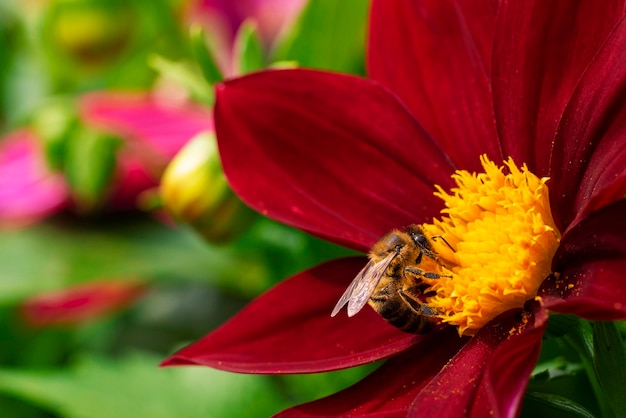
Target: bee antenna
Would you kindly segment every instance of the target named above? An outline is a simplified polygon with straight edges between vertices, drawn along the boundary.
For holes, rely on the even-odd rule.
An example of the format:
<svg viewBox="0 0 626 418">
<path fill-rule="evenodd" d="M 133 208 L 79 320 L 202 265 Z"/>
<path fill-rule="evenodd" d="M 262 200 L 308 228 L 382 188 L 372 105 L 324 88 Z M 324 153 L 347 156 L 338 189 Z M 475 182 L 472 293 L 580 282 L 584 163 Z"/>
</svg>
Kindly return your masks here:
<svg viewBox="0 0 626 418">
<path fill-rule="evenodd" d="M 431 237 L 433 238 L 431 239 L 435 240 L 439 238 L 440 239 L 454 252 L 456 252 L 456 251 L 447 241 L 442 235 L 436 235 Z"/>
</svg>

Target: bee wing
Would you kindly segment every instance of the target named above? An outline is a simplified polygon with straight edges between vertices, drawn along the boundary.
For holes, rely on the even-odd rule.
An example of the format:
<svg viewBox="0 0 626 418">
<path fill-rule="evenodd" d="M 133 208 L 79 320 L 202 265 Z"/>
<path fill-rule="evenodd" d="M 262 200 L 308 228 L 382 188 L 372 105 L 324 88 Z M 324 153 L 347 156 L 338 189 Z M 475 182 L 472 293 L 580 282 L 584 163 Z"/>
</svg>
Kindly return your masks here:
<svg viewBox="0 0 626 418">
<path fill-rule="evenodd" d="M 358 274 L 348 287 L 339 300 L 332 311 L 331 316 L 333 317 L 342 309 L 344 305 L 348 304 L 348 316 L 351 317 L 357 313 L 365 306 L 388 267 L 397 254 L 396 252 L 392 252 L 383 259 L 377 262 L 372 262 L 371 259 Z"/>
</svg>

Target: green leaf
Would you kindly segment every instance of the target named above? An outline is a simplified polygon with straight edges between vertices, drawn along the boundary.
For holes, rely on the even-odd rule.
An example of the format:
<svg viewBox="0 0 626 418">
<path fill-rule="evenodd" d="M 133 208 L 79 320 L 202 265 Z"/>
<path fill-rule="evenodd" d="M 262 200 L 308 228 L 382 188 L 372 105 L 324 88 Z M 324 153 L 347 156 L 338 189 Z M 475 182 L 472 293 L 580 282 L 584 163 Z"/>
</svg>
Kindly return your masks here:
<svg viewBox="0 0 626 418">
<path fill-rule="evenodd" d="M 10 411 L 10 418 L 41 418 L 46 412 L 42 410 L 31 404 L 23 402 L 13 398 L 0 394 L 0 412 L 4 412 L 3 416 L 6 415 L 6 412 Z"/>
<path fill-rule="evenodd" d="M 616 417 L 622 417 L 626 416 L 626 393 L 624 387 L 624 381 L 626 374 L 626 356 L 624 352 L 623 342 L 619 332 L 614 323 L 610 322 L 596 322 L 592 324 L 593 331 L 595 356 L 594 367 L 600 385 L 606 395 Z"/>
<path fill-rule="evenodd" d="M 591 326 L 588 322 L 574 317 L 575 320 L 571 322 L 571 328 L 568 333 L 564 334 L 565 340 L 577 350 L 583 361 L 587 360 L 592 360 L 594 356 L 593 337 Z"/>
<path fill-rule="evenodd" d="M 238 73 L 243 74 L 260 70 L 265 67 L 265 62 L 263 48 L 256 29 L 256 25 L 250 21 L 245 21 L 240 27 L 236 36 L 234 49 L 238 62 Z"/>
<path fill-rule="evenodd" d="M 80 211 L 88 212 L 96 208 L 101 201 L 104 193 L 108 187 L 112 178 L 116 164 L 116 151 L 120 143 L 119 139 L 110 135 L 96 132 L 83 127 L 78 127 L 70 137 L 67 143 L 65 165 L 65 173 Z"/>
<path fill-rule="evenodd" d="M 286 406 L 268 376 L 262 376 L 234 374 L 206 368 L 158 368 L 159 359 L 145 354 L 137 354 L 115 360 L 93 357 L 85 357 L 71 365 L 69 369 L 41 371 L 0 370 L 0 391 L 30 401 L 64 417 L 71 418 L 134 418 L 141 417 L 160 418 L 183 417 L 188 418 L 262 416 L 269 416 Z"/>
<path fill-rule="evenodd" d="M 157 71 L 162 76 L 171 80 L 186 90 L 196 100 L 208 105 L 212 105 L 214 101 L 214 96 L 212 88 L 198 72 L 197 68 L 192 66 L 190 63 L 182 61 L 173 61 L 158 55 L 153 55 L 149 60 L 149 65 Z"/>
<path fill-rule="evenodd" d="M 364 69 L 363 61 L 365 46 L 365 38 L 369 1 L 365 0 L 310 0 L 295 27 L 285 41 L 278 49 L 274 59 L 280 61 L 298 61 L 299 66 L 362 74 Z"/>
<path fill-rule="evenodd" d="M 598 413 L 600 409 L 586 368 L 577 350 L 573 350 L 564 337 L 544 338 L 538 361 L 532 373 L 528 386 L 528 392 L 545 393 L 559 396 L 568 399 L 573 399 L 584 408 L 594 414 Z M 538 416 L 569 416 L 562 413 L 558 414 L 554 412 L 553 408 L 525 399 L 522 417 L 534 418 Z M 579 321 L 578 319 L 571 330 L 575 330 Z"/>
<path fill-rule="evenodd" d="M 324 397 L 340 391 L 359 381 L 372 372 L 381 365 L 378 363 L 331 372 L 301 375 L 284 375 L 276 376 L 276 378 L 282 385 L 289 399 L 293 399 L 296 404 L 303 403 Z"/>
<path fill-rule="evenodd" d="M 193 25 L 190 30 L 190 41 L 193 54 L 201 70 L 204 77 L 209 84 L 214 84 L 223 80 L 223 76 L 217 64 L 213 55 L 207 46 L 204 31 L 199 25 Z"/>
<path fill-rule="evenodd" d="M 153 220 L 136 217 L 122 217 L 118 215 L 81 222 L 53 220 L 26 229 L 4 231 L 0 236 L 0 305 L 16 303 L 36 293 L 62 288 L 68 285 L 97 279 L 118 278 L 134 278 L 146 280 L 173 281 L 183 280 L 210 283 L 225 291 L 248 298 L 254 297 L 277 282 L 297 272 L 326 260 L 356 253 L 309 236 L 301 232 L 265 219 L 256 222 L 248 233 L 232 246 L 221 247 L 208 245 L 188 228 L 174 229 Z"/>
<path fill-rule="evenodd" d="M 601 412 L 600 416 L 609 417 L 613 415 L 611 406 L 604 391 L 600 385 L 596 371 L 596 355 L 594 345 L 594 337 L 591 324 L 587 321 L 578 319 L 577 325 L 572 327 L 571 332 L 565 334 L 564 338 L 578 353 L 586 372 L 594 395 Z"/>
<path fill-rule="evenodd" d="M 572 315 L 562 314 L 550 314 L 546 331 L 546 336 L 553 337 L 559 337 L 563 336 L 567 334 L 577 327 L 580 320 L 576 316 Z"/>
<path fill-rule="evenodd" d="M 582 406 L 568 398 L 552 394 L 536 392 L 528 392 L 525 396 L 525 400 L 524 409 L 532 409 L 533 411 L 527 414 L 523 414 L 523 416 L 549 416 L 553 418 L 562 416 L 584 418 L 596 418 L 593 414 Z M 544 413 L 539 415 L 539 410 Z"/>
<path fill-rule="evenodd" d="M 541 362 L 536 365 L 531 374 L 532 378 L 543 380 L 550 380 L 559 377 L 573 375 L 584 369 L 580 363 L 572 363 L 561 357 L 557 357 L 547 361 Z"/>
<path fill-rule="evenodd" d="M 236 277 L 235 282 L 250 280 L 255 286 L 267 287 L 268 283 L 258 284 L 259 280 L 267 280 L 267 275 L 256 259 L 248 260 L 239 258 L 224 250 L 219 250 L 205 245 L 200 238 L 184 230 L 176 230 L 149 219 L 125 218 L 118 217 L 112 220 L 101 220 L 97 223 L 80 224 L 68 222 L 48 222 L 22 230 L 6 231 L 0 234 L 0 304 L 14 303 L 39 292 L 61 288 L 70 284 L 99 279 L 134 278 L 149 280 L 196 280 L 210 282 L 232 281 Z"/>
</svg>

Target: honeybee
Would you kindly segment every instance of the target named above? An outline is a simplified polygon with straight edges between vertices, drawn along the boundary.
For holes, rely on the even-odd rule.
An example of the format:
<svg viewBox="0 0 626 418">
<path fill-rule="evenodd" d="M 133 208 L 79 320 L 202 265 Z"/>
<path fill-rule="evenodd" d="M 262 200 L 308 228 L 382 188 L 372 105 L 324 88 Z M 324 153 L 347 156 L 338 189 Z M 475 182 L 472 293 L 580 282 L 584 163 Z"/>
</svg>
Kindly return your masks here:
<svg viewBox="0 0 626 418">
<path fill-rule="evenodd" d="M 386 320 L 403 331 L 414 333 L 423 333 L 433 328 L 440 322 L 436 316 L 436 312 L 425 304 L 426 291 L 429 285 L 423 282 L 422 278 L 435 279 L 448 276 L 442 273 L 441 264 L 436 253 L 419 225 L 411 225 L 403 230 L 394 230 L 382 237 L 372 248 L 369 253 L 369 261 L 353 280 L 335 306 L 331 314 L 333 317 L 347 304 L 348 317 L 352 317 L 362 309 L 367 303 Z"/>
</svg>

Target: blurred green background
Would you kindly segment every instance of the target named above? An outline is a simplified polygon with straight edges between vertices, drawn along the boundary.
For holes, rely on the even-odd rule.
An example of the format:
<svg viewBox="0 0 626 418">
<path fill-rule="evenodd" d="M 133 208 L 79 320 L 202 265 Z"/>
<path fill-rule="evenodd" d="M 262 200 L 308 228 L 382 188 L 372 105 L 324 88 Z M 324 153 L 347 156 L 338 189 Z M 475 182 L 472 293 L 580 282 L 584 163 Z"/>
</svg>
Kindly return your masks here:
<svg viewBox="0 0 626 418">
<path fill-rule="evenodd" d="M 223 78 L 271 66 L 306 66 L 362 74 L 368 1 L 271 1 L 273 9 L 261 11 L 256 1 L 108 0 L 0 0 L 0 146 L 11 133 L 23 129 L 36 130 L 48 168 L 68 181 L 71 203 L 22 223 L 0 222 L 0 363 L 0 417 L 54 417 L 89 418 L 108 417 L 223 417 L 268 416 L 289 406 L 327 395 L 361 378 L 371 367 L 319 375 L 278 377 L 239 375 L 203 368 L 158 368 L 159 363 L 174 351 L 213 330 L 256 296 L 289 275 L 350 252 L 259 216 L 230 219 L 233 233 L 215 243 L 191 226 L 162 220 L 158 193 L 148 193 L 124 210 L 111 210 L 102 203 L 116 163 L 117 142 L 100 139 L 76 147 L 76 100 L 85 93 L 96 91 L 138 91 L 158 94 L 172 90 L 195 106 L 210 111 L 213 99 L 212 84 Z M 0 206 L 10 204 L 29 190 L 0 191 Z M 290 10 L 280 31 L 263 26 L 263 19 L 284 15 Z M 0 168 L 0 189 L 9 189 L 16 173 Z M 69 297 L 60 313 L 45 310 Z M 96 285 L 93 301 L 80 292 L 89 295 L 89 283 Z"/>
</svg>

